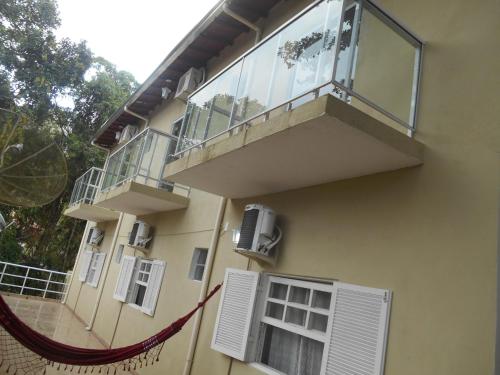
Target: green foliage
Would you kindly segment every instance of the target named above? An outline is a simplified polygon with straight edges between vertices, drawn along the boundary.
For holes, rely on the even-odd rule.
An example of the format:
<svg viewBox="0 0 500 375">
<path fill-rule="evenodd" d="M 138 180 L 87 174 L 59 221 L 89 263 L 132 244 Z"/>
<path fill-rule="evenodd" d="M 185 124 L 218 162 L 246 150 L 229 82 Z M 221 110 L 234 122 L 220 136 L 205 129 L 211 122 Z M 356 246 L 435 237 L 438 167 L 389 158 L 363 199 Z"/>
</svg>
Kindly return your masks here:
<svg viewBox="0 0 500 375">
<path fill-rule="evenodd" d="M 124 102 L 137 87 L 137 83 L 131 74 L 117 70 L 115 66 L 101 57 L 94 57 L 84 42 L 75 43 L 67 39 L 58 40 L 54 33 L 59 23 L 56 0 L 1 0 L 0 5 L 0 106 L 22 114 L 33 126 L 42 128 L 37 134 L 48 134 L 56 140 L 66 157 L 68 170 L 68 182 L 64 191 L 56 200 L 43 207 L 26 208 L 0 207 L 6 217 L 10 217 L 17 223 L 7 232 L 0 234 L 0 241 L 9 241 L 9 254 L 17 252 L 22 253 L 18 261 L 38 266 L 66 271 L 72 267 L 83 231 L 85 222 L 61 215 L 68 204 L 75 179 L 91 167 L 103 165 L 105 154 L 89 144 L 96 131 L 113 112 Z M 62 107 L 57 100 L 63 96 L 71 98 L 74 104 L 71 108 Z M 0 246 L 0 260 L 7 258 L 7 250 Z"/>
<path fill-rule="evenodd" d="M 10 228 L 1 233 L 0 239 L 0 257 L 2 261 L 14 263 L 20 263 L 22 259 L 22 246 L 18 242 L 16 236 L 15 230 Z"/>
</svg>

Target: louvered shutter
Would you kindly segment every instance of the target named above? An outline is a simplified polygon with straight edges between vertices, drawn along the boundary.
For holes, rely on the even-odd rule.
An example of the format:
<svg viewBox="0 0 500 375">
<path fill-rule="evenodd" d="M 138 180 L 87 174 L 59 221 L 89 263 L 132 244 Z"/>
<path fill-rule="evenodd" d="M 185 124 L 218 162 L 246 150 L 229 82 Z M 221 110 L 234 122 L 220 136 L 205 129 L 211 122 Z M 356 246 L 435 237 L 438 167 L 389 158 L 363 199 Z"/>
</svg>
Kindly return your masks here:
<svg viewBox="0 0 500 375">
<path fill-rule="evenodd" d="M 100 277 L 104 263 L 106 257 L 106 253 L 95 253 L 94 255 L 96 258 L 96 268 L 94 273 L 93 278 L 89 284 L 90 285 L 94 287 L 97 287 Z"/>
<path fill-rule="evenodd" d="M 391 292 L 386 290 L 370 288 L 342 283 L 334 283 L 331 311 L 328 332 L 330 338 L 325 348 L 321 374 L 326 375 L 379 375 L 383 374 L 385 351 L 391 299 Z"/>
<path fill-rule="evenodd" d="M 118 278 L 113 297 L 118 300 L 124 302 L 126 301 L 128 291 L 132 277 L 134 273 L 135 264 L 137 258 L 132 256 L 123 256 L 122 260 L 121 267 Z"/>
<path fill-rule="evenodd" d="M 165 266 L 165 262 L 156 260 L 152 264 L 147 287 L 141 309 L 144 313 L 153 316 L 158 298 L 164 274 Z"/>
<path fill-rule="evenodd" d="M 246 360 L 247 354 L 248 340 L 250 332 L 260 274 L 256 272 L 227 268 L 224 283 L 220 300 L 218 313 L 213 335 L 211 347 L 216 350 L 232 357 L 243 361 Z"/>
<path fill-rule="evenodd" d="M 79 281 L 84 282 L 86 281 L 86 279 L 90 265 L 92 258 L 93 252 L 88 250 L 85 250 L 82 255 L 79 277 Z"/>
</svg>

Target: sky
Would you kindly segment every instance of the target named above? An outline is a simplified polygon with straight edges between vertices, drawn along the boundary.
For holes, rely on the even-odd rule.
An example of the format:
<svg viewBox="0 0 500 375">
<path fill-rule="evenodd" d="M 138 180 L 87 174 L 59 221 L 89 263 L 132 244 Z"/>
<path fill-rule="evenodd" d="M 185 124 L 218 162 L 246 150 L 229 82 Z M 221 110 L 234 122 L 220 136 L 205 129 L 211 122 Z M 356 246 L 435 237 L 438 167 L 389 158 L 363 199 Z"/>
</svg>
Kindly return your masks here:
<svg viewBox="0 0 500 375">
<path fill-rule="evenodd" d="M 217 2 L 217 0 L 184 0 L 180 1 L 164 0 L 58 0 L 59 11 L 62 24 L 57 33 L 58 37 L 67 37 L 75 41 L 86 40 L 89 47 L 95 55 L 103 57 L 114 64 L 120 69 L 128 71 L 134 75 L 138 82 L 142 83 L 164 59 L 168 54 Z"/>
</svg>

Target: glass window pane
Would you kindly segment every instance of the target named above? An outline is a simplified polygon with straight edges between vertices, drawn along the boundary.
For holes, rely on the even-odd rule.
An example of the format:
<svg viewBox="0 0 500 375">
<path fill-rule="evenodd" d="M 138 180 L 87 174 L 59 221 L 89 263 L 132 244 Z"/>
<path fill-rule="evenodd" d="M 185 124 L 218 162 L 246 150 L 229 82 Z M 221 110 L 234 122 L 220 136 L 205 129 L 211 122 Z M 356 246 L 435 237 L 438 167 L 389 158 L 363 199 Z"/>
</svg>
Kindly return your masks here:
<svg viewBox="0 0 500 375">
<path fill-rule="evenodd" d="M 195 267 L 194 278 L 196 280 L 201 281 L 203 279 L 204 267 L 203 265 L 199 265 Z"/>
<path fill-rule="evenodd" d="M 134 303 L 139 306 L 142 306 L 146 290 L 146 287 L 142 285 L 137 285 L 137 292 L 136 297 Z"/>
<path fill-rule="evenodd" d="M 272 282 L 270 287 L 269 296 L 270 298 L 274 298 L 278 299 L 285 300 L 287 294 L 288 286 L 289 285 Z"/>
<path fill-rule="evenodd" d="M 310 315 L 308 325 L 308 329 L 313 330 L 321 331 L 322 332 L 326 332 L 328 321 L 328 316 L 311 312 Z"/>
<path fill-rule="evenodd" d="M 290 292 L 290 294 L 288 300 L 291 302 L 303 304 L 308 305 L 309 303 L 310 289 L 300 287 L 292 286 Z"/>
<path fill-rule="evenodd" d="M 412 96 L 417 48 L 380 19 L 368 8 L 364 7 L 361 20 L 355 65 L 352 75 L 354 91 L 363 96 L 404 121 L 410 121 Z M 357 103 L 353 98 L 353 104 Z"/>
<path fill-rule="evenodd" d="M 268 302 L 266 307 L 266 311 L 265 315 L 269 317 L 274 318 L 280 320 L 282 320 L 284 311 L 284 305 L 272 302 Z"/>
<path fill-rule="evenodd" d="M 311 306 L 315 308 L 329 309 L 330 307 L 331 297 L 331 293 L 322 291 L 315 290 L 314 292 L 313 290 L 313 296 Z"/>
<path fill-rule="evenodd" d="M 294 324 L 302 326 L 305 326 L 306 318 L 307 314 L 306 310 L 304 310 L 288 306 L 287 305 L 286 313 L 285 322 Z"/>
<path fill-rule="evenodd" d="M 262 352 L 260 354 L 260 362 L 277 370 L 285 374 L 300 375 L 320 375 L 323 350 L 323 343 L 303 337 L 297 334 L 272 326 L 264 325 L 263 330 Z"/>
</svg>

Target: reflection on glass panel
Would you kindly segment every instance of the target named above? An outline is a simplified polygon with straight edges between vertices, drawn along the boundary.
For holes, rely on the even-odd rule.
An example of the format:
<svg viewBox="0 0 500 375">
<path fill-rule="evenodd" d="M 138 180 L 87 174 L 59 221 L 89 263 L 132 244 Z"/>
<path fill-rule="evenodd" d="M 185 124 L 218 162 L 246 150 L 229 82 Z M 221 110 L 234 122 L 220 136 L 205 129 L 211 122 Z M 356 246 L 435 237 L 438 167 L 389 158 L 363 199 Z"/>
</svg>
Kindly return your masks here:
<svg viewBox="0 0 500 375">
<path fill-rule="evenodd" d="M 282 320 L 284 311 L 284 305 L 279 304 L 271 302 L 267 303 L 266 311 L 265 315 L 279 320 Z"/>
<path fill-rule="evenodd" d="M 402 36 L 376 16 L 369 7 L 365 7 L 362 12 L 356 58 L 354 64 L 352 75 L 353 83 L 352 87 L 358 93 L 404 121 L 410 122 L 412 97 L 417 48 Z"/>
<path fill-rule="evenodd" d="M 241 122 L 264 111 L 268 107 L 269 97 L 269 86 L 272 79 L 273 67 L 276 63 L 276 52 L 278 44 L 279 34 L 269 40 L 245 58 L 238 88 L 237 99 L 237 104 L 235 116 L 235 123 Z"/>
<path fill-rule="evenodd" d="M 290 294 L 288 300 L 291 302 L 307 305 L 309 304 L 310 289 L 300 287 L 292 286 L 290 292 Z"/>
<path fill-rule="evenodd" d="M 343 85 L 347 84 L 347 75 L 350 74 L 352 63 L 352 59 L 354 55 L 352 39 L 352 35 L 356 11 L 360 11 L 356 7 L 356 3 L 351 1 L 346 6 L 342 28 L 340 42 L 341 42 L 337 59 L 337 63 L 335 80 Z"/>
<path fill-rule="evenodd" d="M 288 286 L 289 285 L 272 282 L 270 288 L 269 293 L 269 297 L 278 299 L 285 300 L 287 295 Z"/>
</svg>

